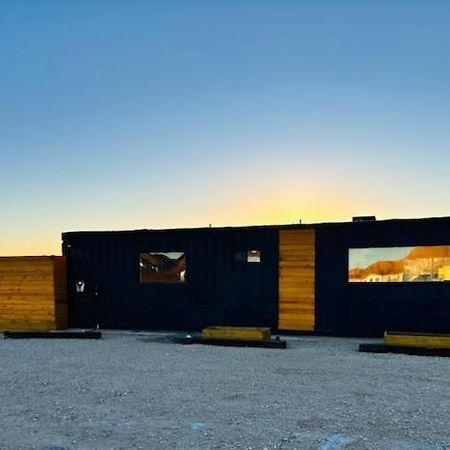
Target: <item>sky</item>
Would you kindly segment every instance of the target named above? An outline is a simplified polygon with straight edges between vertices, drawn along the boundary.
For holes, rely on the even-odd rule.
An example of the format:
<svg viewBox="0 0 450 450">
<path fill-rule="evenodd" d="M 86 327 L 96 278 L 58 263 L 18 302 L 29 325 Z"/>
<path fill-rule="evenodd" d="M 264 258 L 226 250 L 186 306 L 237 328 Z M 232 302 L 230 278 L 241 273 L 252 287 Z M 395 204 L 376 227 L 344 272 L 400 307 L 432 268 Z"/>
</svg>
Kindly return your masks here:
<svg viewBox="0 0 450 450">
<path fill-rule="evenodd" d="M 450 215 L 450 1 L 380 0 L 268 0 L 171 0 L 72 0 L 0 0 L 0 255 L 60 254 L 62 231 L 165 228 L 344 221 L 356 215 L 376 215 L 378 219 Z"/>
</svg>

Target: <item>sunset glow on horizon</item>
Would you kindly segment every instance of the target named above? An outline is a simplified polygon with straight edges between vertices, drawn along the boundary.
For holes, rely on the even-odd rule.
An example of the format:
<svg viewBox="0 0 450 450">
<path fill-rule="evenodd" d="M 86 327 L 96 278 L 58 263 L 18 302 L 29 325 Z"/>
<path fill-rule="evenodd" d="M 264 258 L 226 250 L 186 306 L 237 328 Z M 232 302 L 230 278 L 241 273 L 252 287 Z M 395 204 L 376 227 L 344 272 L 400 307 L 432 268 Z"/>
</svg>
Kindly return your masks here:
<svg viewBox="0 0 450 450">
<path fill-rule="evenodd" d="M 374 215 L 379 219 L 448 216 L 450 149 L 450 3 L 442 1 L 424 2 L 344 2 L 324 1 L 154 2 L 62 2 L 5 2 L 0 5 L 0 198 L 0 255 L 60 254 L 62 231 L 257 225 L 346 221 L 357 215 Z"/>
</svg>

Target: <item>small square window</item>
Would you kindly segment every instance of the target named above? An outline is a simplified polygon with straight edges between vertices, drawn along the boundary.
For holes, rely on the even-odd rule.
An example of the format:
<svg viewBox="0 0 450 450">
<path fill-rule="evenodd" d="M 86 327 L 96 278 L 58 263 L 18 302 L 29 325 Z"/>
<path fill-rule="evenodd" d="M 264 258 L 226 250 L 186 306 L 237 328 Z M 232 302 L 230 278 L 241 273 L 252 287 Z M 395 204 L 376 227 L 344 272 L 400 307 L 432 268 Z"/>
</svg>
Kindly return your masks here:
<svg viewBox="0 0 450 450">
<path fill-rule="evenodd" d="M 259 250 L 248 250 L 247 253 L 247 262 L 252 263 L 260 263 L 261 261 L 261 251 Z"/>
<path fill-rule="evenodd" d="M 236 262 L 249 263 L 260 263 L 261 261 L 261 251 L 259 250 L 248 250 L 244 251 L 239 251 L 234 253 L 234 258 Z"/>
</svg>

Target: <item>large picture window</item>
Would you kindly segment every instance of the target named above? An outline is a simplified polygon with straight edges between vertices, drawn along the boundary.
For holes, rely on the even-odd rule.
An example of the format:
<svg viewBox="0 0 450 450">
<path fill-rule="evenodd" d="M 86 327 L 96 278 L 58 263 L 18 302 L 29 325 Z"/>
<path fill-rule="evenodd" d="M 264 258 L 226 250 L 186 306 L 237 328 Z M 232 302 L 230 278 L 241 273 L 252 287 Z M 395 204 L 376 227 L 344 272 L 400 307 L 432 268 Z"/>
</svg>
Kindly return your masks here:
<svg viewBox="0 0 450 450">
<path fill-rule="evenodd" d="M 146 252 L 144 253 L 140 253 L 140 259 L 139 263 L 140 271 L 140 282 L 145 283 L 157 282 L 162 283 L 184 283 L 186 280 L 186 258 L 184 252 Z"/>
<path fill-rule="evenodd" d="M 437 246 L 395 247 L 349 249 L 348 282 L 427 282 L 450 281 L 450 246 Z"/>
</svg>

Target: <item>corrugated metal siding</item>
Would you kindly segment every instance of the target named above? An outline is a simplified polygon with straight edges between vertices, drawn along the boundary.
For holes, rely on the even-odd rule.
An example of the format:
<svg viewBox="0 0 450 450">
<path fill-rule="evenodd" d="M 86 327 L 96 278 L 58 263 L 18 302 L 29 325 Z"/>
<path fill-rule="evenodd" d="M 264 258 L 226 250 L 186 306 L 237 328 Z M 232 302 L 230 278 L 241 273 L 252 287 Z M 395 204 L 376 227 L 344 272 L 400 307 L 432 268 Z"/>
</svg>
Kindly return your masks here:
<svg viewBox="0 0 450 450">
<path fill-rule="evenodd" d="M 278 268 L 278 233 L 276 228 L 226 228 L 222 229 L 207 229 L 97 233 L 64 233 L 63 238 L 63 250 L 68 258 L 68 282 L 71 326 L 92 327 L 99 323 L 102 327 L 140 329 L 192 329 L 215 324 L 277 327 Z M 139 253 L 147 251 L 184 251 L 187 257 L 187 282 L 182 284 L 139 283 Z M 235 251 L 262 250 L 262 263 L 244 263 L 235 261 Z M 85 280 L 85 292 L 77 293 L 75 287 L 76 280 Z"/>
<path fill-rule="evenodd" d="M 63 235 L 64 242 L 63 251 L 68 257 L 68 274 L 70 321 L 72 326 L 94 326 L 98 321 L 102 327 L 140 329 L 196 329 L 210 325 L 237 325 L 277 327 L 278 309 L 278 235 L 279 229 L 297 229 L 303 226 L 263 227 L 96 233 L 67 233 Z M 361 223 L 320 224 L 316 226 L 315 315 L 315 332 L 342 335 L 379 335 L 385 330 L 436 332 L 450 332 L 450 283 L 380 283 L 370 284 L 348 283 L 348 248 L 431 245 L 450 245 L 450 218 L 406 220 Z M 187 256 L 188 282 L 184 285 L 156 284 L 139 284 L 139 253 L 145 251 L 185 251 Z M 259 264 L 236 263 L 234 252 L 260 248 L 263 261 Z M 75 282 L 78 278 L 86 281 L 86 293 L 80 294 L 75 293 Z M 98 288 L 98 295 L 94 296 L 96 284 Z"/>
<path fill-rule="evenodd" d="M 403 220 L 380 222 L 336 224 L 330 224 L 316 227 L 316 329 L 319 333 L 329 332 L 340 335 L 379 336 L 386 330 L 432 332 L 450 332 L 450 282 L 406 283 L 348 283 L 348 248 L 390 247 L 397 246 L 450 245 L 450 219 Z"/>
</svg>

